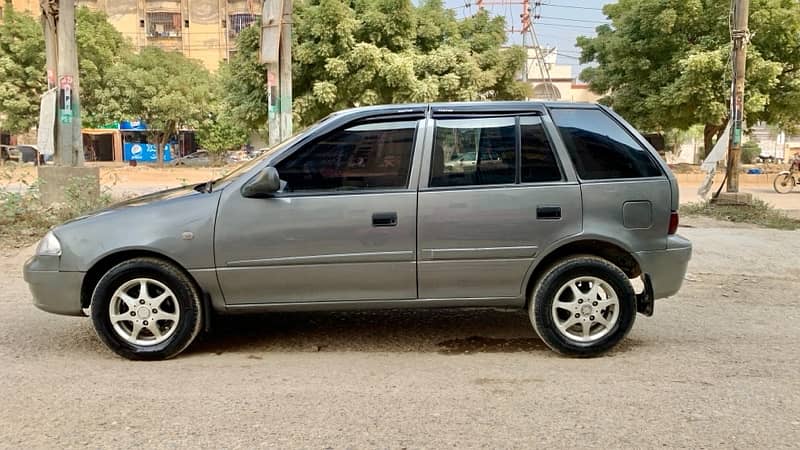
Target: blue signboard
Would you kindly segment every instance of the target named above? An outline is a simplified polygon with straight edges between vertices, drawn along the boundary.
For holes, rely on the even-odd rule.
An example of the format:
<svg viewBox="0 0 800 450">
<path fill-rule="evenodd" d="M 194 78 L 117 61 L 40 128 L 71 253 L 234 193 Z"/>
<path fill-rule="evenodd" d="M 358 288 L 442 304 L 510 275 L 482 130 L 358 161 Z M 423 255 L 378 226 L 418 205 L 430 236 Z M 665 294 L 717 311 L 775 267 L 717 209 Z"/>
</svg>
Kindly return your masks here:
<svg viewBox="0 0 800 450">
<path fill-rule="evenodd" d="M 125 161 L 129 161 L 133 160 L 141 162 L 157 162 L 157 148 L 155 144 L 135 143 L 126 142 L 123 146 L 123 158 Z M 170 144 L 166 144 L 164 151 L 164 161 L 171 161 L 171 148 Z"/>
</svg>

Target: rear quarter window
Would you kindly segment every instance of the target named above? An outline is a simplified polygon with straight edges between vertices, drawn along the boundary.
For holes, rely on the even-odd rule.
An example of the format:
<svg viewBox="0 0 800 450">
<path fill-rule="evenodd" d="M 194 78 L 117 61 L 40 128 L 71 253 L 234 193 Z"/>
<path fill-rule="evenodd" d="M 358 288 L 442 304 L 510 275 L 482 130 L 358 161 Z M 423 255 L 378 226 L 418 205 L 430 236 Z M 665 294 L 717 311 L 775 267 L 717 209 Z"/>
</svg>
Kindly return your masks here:
<svg viewBox="0 0 800 450">
<path fill-rule="evenodd" d="M 558 109 L 549 111 L 557 126 L 566 146 L 571 159 L 580 178 L 586 180 L 655 177 L 663 175 L 661 170 L 649 152 L 643 147 L 619 124 L 601 110 L 597 109 Z"/>
</svg>

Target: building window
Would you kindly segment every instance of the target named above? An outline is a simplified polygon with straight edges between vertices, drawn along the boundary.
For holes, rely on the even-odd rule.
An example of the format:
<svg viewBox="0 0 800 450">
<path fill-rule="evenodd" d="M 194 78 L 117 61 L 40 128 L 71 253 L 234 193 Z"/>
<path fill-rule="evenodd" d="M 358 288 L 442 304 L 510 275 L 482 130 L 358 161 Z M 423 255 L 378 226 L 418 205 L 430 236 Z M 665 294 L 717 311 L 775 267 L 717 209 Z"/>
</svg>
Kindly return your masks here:
<svg viewBox="0 0 800 450">
<path fill-rule="evenodd" d="M 244 29 L 248 27 L 254 23 L 257 17 L 255 14 L 243 13 L 238 14 L 231 14 L 229 20 L 229 36 L 236 37 Z"/>
<path fill-rule="evenodd" d="M 181 17 L 180 13 L 164 12 L 152 12 L 146 14 L 147 22 L 147 36 L 153 38 L 173 38 L 181 36 Z"/>
</svg>

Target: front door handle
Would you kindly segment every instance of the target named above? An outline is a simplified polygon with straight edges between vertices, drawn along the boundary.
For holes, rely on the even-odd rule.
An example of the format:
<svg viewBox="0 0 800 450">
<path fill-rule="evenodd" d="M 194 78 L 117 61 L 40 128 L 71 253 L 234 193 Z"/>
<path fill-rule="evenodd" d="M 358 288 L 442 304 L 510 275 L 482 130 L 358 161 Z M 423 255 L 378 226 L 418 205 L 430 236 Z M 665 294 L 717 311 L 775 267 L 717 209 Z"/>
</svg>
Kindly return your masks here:
<svg viewBox="0 0 800 450">
<path fill-rule="evenodd" d="M 372 216 L 372 225 L 375 227 L 392 227 L 397 225 L 397 212 L 382 212 L 380 213 L 374 213 Z"/>
<path fill-rule="evenodd" d="M 537 219 L 542 220 L 557 220 L 561 219 L 562 212 L 560 206 L 538 206 L 536 210 L 536 215 Z"/>
</svg>

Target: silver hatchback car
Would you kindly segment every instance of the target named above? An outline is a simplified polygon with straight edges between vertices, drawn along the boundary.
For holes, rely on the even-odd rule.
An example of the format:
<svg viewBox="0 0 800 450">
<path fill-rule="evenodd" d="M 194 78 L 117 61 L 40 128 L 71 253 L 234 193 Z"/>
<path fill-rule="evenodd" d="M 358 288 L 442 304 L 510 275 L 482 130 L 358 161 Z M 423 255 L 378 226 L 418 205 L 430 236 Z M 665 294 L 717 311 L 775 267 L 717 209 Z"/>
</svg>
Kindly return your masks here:
<svg viewBox="0 0 800 450">
<path fill-rule="evenodd" d="M 652 315 L 654 299 L 671 296 L 680 289 L 691 254 L 691 243 L 677 234 L 678 185 L 672 173 L 642 136 L 615 113 L 599 105 L 566 103 L 489 102 L 376 106 L 337 112 L 220 179 L 137 198 L 64 224 L 48 232 L 23 270 L 37 307 L 56 314 L 90 315 L 99 336 L 112 351 L 131 359 L 165 359 L 181 353 L 210 322 L 212 314 L 279 311 L 390 308 L 475 307 L 526 308 L 536 332 L 551 349 L 569 356 L 592 356 L 608 351 L 630 331 L 637 313 Z M 475 164 L 452 164 L 467 159 Z"/>
</svg>

